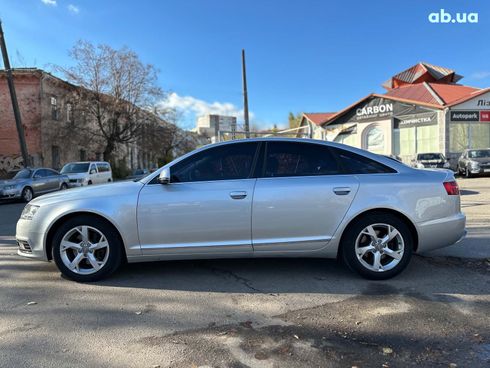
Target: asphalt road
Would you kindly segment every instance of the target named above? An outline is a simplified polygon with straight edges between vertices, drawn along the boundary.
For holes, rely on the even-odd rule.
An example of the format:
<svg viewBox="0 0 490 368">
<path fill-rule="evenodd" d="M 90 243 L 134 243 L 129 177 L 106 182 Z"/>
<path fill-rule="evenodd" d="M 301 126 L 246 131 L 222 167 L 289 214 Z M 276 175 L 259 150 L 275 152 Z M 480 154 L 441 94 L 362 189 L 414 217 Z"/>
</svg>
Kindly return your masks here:
<svg viewBox="0 0 490 368">
<path fill-rule="evenodd" d="M 469 237 L 463 243 L 432 254 L 415 257 L 406 271 L 394 279 L 380 282 L 362 280 L 332 260 L 287 259 L 192 261 L 128 265 L 106 281 L 90 284 L 79 284 L 63 279 L 53 264 L 34 261 L 17 256 L 14 243 L 15 223 L 24 205 L 15 203 L 0 204 L 0 367 L 274 367 L 379 367 L 436 366 L 481 367 L 490 365 L 490 264 L 487 260 L 490 243 L 490 178 L 460 180 L 464 190 L 463 207 L 468 216 Z"/>
</svg>

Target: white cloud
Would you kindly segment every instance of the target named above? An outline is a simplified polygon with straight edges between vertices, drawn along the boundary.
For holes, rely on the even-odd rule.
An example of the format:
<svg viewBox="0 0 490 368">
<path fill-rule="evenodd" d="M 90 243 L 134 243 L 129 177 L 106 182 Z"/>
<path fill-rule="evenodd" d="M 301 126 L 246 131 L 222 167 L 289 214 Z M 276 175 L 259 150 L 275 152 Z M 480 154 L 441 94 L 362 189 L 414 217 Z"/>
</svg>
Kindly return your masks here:
<svg viewBox="0 0 490 368">
<path fill-rule="evenodd" d="M 471 79 L 478 80 L 486 79 L 490 77 L 490 71 L 483 71 L 479 72 L 476 72 L 471 75 Z"/>
<path fill-rule="evenodd" d="M 76 6 L 72 4 L 69 4 L 67 7 L 68 10 L 73 14 L 78 14 L 80 11 L 79 7 Z"/>
<path fill-rule="evenodd" d="M 180 116 L 181 114 L 182 120 L 181 125 L 185 128 L 189 129 L 194 127 L 196 118 L 199 116 L 207 114 L 215 114 L 231 116 L 235 116 L 239 122 L 243 120 L 243 109 L 238 108 L 236 105 L 226 102 L 212 102 L 212 103 L 190 96 L 181 96 L 174 92 L 173 92 L 168 95 L 168 97 L 160 103 L 160 107 L 175 109 Z M 254 117 L 253 113 L 250 113 L 250 119 L 251 121 Z"/>
<path fill-rule="evenodd" d="M 55 0 L 41 0 L 43 4 L 50 6 L 57 6 L 57 1 Z"/>
</svg>

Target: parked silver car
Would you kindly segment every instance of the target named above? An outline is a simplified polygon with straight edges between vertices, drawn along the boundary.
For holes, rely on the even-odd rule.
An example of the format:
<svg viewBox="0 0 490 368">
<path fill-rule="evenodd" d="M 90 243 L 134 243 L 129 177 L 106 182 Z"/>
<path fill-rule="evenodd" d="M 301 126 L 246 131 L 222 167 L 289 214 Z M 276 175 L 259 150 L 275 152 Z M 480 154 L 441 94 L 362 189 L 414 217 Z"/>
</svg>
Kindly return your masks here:
<svg viewBox="0 0 490 368">
<path fill-rule="evenodd" d="M 21 199 L 28 203 L 35 196 L 68 188 L 68 177 L 56 171 L 49 168 L 28 168 L 18 171 L 12 179 L 0 181 L 0 199 Z"/>
<path fill-rule="evenodd" d="M 458 165 L 457 170 L 459 174 L 469 178 L 473 176 L 485 174 L 490 174 L 490 149 L 466 149 L 462 154 L 458 160 Z"/>
<path fill-rule="evenodd" d="M 17 225 L 16 235 L 20 255 L 45 260 L 53 260 L 64 275 L 76 281 L 95 281 L 107 276 L 116 270 L 123 260 L 130 262 L 183 259 L 239 257 L 307 257 L 342 258 L 350 268 L 367 278 L 386 279 L 399 273 L 407 266 L 413 252 L 422 252 L 453 244 L 465 235 L 465 216 L 460 210 L 459 189 L 452 172 L 440 170 L 416 170 L 394 160 L 341 144 L 314 140 L 273 138 L 242 140 L 209 145 L 179 158 L 138 182 L 127 181 L 108 186 L 90 187 L 42 197 L 34 200 L 26 206 Z"/>
</svg>

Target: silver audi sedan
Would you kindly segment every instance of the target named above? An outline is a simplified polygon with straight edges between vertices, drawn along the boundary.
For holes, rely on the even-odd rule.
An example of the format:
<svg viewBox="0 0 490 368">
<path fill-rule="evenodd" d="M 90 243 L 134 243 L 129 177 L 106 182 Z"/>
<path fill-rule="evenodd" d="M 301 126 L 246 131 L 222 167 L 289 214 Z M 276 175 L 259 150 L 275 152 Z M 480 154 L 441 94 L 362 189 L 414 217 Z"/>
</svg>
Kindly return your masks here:
<svg viewBox="0 0 490 368">
<path fill-rule="evenodd" d="M 17 224 L 16 237 L 20 255 L 46 261 L 53 260 L 63 275 L 73 280 L 84 282 L 100 280 L 114 272 L 123 261 L 134 262 L 187 259 L 251 257 L 305 257 L 340 258 L 352 270 L 369 279 L 387 279 L 399 273 L 407 266 L 413 253 L 427 251 L 453 244 L 465 236 L 465 216 L 460 209 L 459 189 L 451 171 L 414 169 L 394 160 L 341 144 L 315 140 L 272 138 L 230 141 L 206 146 L 179 158 L 139 181 L 127 181 L 104 186 L 82 188 L 39 197 L 27 204 Z"/>
</svg>

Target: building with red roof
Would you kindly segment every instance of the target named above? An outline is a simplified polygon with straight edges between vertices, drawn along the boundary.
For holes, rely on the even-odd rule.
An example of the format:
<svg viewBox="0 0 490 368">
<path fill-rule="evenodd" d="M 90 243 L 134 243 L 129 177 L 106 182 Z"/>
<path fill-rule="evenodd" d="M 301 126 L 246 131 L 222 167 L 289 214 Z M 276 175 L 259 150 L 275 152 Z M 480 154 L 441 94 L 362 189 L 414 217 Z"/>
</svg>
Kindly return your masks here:
<svg viewBox="0 0 490 368">
<path fill-rule="evenodd" d="M 490 88 L 483 89 L 459 84 L 463 77 L 451 69 L 421 62 L 395 75 L 382 85 L 387 91 L 381 94 L 372 93 L 335 113 L 304 113 L 302 123 L 312 128 L 303 134 L 312 137 L 336 141 L 372 151 L 380 154 L 400 156 L 405 162 L 409 162 L 419 153 L 438 152 L 446 155 L 455 169 L 456 160 L 465 148 L 490 148 Z"/>
</svg>

